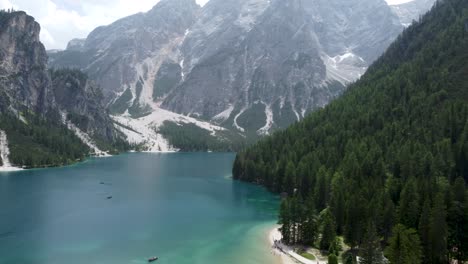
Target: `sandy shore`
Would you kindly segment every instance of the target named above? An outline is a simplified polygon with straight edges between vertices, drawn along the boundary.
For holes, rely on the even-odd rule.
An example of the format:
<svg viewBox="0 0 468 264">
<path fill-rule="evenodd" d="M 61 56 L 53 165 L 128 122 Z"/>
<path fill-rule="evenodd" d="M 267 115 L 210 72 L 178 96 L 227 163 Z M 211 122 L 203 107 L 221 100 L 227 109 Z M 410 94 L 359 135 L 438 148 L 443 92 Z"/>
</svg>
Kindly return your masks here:
<svg viewBox="0 0 468 264">
<path fill-rule="evenodd" d="M 281 226 L 275 225 L 269 233 L 269 239 L 270 245 L 274 254 L 281 258 L 281 262 L 284 264 L 327 264 L 327 261 L 310 260 L 305 258 L 294 252 L 294 249 L 279 242 L 283 238 L 278 228 Z"/>
<path fill-rule="evenodd" d="M 277 256 L 282 264 L 295 264 L 300 263 L 293 260 L 290 256 L 283 252 L 278 248 L 273 245 L 275 245 L 275 241 L 277 241 L 281 240 L 282 236 L 278 229 L 281 226 L 277 225 L 276 225 L 270 230 L 269 235 L 269 245 L 271 246 L 273 254 Z"/>
</svg>

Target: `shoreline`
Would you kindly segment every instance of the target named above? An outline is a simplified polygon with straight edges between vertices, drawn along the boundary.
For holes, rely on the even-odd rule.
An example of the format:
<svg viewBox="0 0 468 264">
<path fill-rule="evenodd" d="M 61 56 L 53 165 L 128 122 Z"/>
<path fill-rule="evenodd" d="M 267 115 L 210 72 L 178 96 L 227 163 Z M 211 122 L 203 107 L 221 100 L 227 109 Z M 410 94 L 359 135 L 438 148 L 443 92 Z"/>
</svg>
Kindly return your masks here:
<svg viewBox="0 0 468 264">
<path fill-rule="evenodd" d="M 43 165 L 34 167 L 0 167 L 0 173 L 14 172 L 30 170 L 44 169 L 59 168 L 78 165 L 86 162 L 94 158 L 108 158 L 121 155 L 138 153 L 151 154 L 173 154 L 182 153 L 180 154 L 187 153 L 205 153 L 209 154 L 216 153 L 235 153 L 237 152 L 221 151 L 209 152 L 205 151 L 195 152 L 197 151 L 192 152 L 186 151 L 141 151 L 132 150 L 128 151 L 112 154 L 107 153 L 105 154 L 97 155 L 91 154 L 93 155 L 88 155 L 82 159 L 66 164 Z"/>
<path fill-rule="evenodd" d="M 314 260 L 310 260 L 303 257 L 298 254 L 290 247 L 281 243 L 282 235 L 278 229 L 281 225 L 275 225 L 269 232 L 268 237 L 269 245 L 272 249 L 273 254 L 280 258 L 282 264 L 327 264 L 327 261 Z"/>
<path fill-rule="evenodd" d="M 301 262 L 296 262 L 296 261 L 280 249 L 277 247 L 275 247 L 275 241 L 277 241 L 281 240 L 282 236 L 278 229 L 281 226 L 276 224 L 275 223 L 274 227 L 269 230 L 268 235 L 268 244 L 271 249 L 272 253 L 278 258 L 278 262 L 282 264 L 296 264 Z"/>
<path fill-rule="evenodd" d="M 0 173 L 3 172 L 12 172 L 25 170 L 25 169 L 17 167 L 0 167 Z"/>
</svg>

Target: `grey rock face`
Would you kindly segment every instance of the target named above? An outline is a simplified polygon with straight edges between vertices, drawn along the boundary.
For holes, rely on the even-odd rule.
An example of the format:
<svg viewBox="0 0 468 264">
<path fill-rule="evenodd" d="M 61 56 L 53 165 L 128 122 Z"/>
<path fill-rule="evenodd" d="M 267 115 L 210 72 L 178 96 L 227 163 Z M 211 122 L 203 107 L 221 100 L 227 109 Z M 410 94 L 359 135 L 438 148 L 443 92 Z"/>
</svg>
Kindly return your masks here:
<svg viewBox="0 0 468 264">
<path fill-rule="evenodd" d="M 373 62 L 386 48 L 402 30 L 397 16 L 393 15 L 391 10 L 387 3 L 383 0 L 364 0 L 354 1 L 332 0 L 310 0 L 308 1 L 303 1 L 305 9 L 309 16 L 309 22 L 312 26 L 325 52 L 331 56 L 341 55 L 346 51 L 350 51 L 362 58 L 368 63 Z"/>
<path fill-rule="evenodd" d="M 39 40 L 40 25 L 34 19 L 23 12 L 8 13 L 4 12 L 0 14 L 1 19 L 0 32 L 0 91 L 2 94 L 2 102 L 1 111 L 8 111 L 19 112 L 25 110 L 31 110 L 40 114 L 44 114 L 49 108 L 53 106 L 53 97 L 50 92 L 50 79 L 46 69 L 47 61 L 47 56 L 44 47 Z"/>
<path fill-rule="evenodd" d="M 376 59 L 400 32 L 402 28 L 397 18 L 384 1 L 366 0 L 362 1 L 322 0 L 305 1 L 299 0 L 282 1 L 252 0 L 242 0 L 220 1 L 212 0 L 203 10 L 200 19 L 191 29 L 182 46 L 184 81 L 167 97 L 162 106 L 178 113 L 197 116 L 222 123 L 226 126 L 233 126 L 241 130 L 257 130 L 257 133 L 265 133 L 276 127 L 283 127 L 304 117 L 309 111 L 325 105 L 342 91 L 346 83 L 356 80 L 369 64 Z"/>
<path fill-rule="evenodd" d="M 0 17 L 0 113 L 12 113 L 22 120 L 26 122 L 22 117 L 22 112 L 28 112 L 43 116 L 54 124 L 62 122 L 59 113 L 64 111 L 69 114 L 69 119 L 95 139 L 108 143 L 114 142 L 118 136 L 114 129 L 113 124 L 102 103 L 102 94 L 87 78 L 84 74 L 78 71 L 65 70 L 49 72 L 47 68 L 47 55 L 44 47 L 39 40 L 40 26 L 32 17 L 23 12 L 15 12 L 11 13 L 1 12 Z"/>
<path fill-rule="evenodd" d="M 74 39 L 70 41 L 69 42 L 67 46 L 66 50 L 71 51 L 82 51 L 84 48 L 84 44 L 85 46 L 86 39 Z"/>
<path fill-rule="evenodd" d="M 155 76 L 161 64 L 169 57 L 177 56 L 176 48 L 183 39 L 184 34 L 194 21 L 200 7 L 193 0 L 162 0 L 153 9 L 146 13 L 142 13 L 121 19 L 108 26 L 100 27 L 91 32 L 85 42 L 81 52 L 66 51 L 54 57 L 50 62 L 51 67 L 73 67 L 82 69 L 89 74 L 91 78 L 97 82 L 103 90 L 106 102 L 112 102 L 127 89 L 131 90 L 135 101 L 142 104 L 148 101 L 152 101 L 152 91 Z M 141 85 L 148 89 L 149 94 L 139 94 L 137 89 Z M 141 101 L 139 97 L 145 97 Z"/>
<path fill-rule="evenodd" d="M 54 67 L 76 67 L 84 70 L 103 88 L 105 99 L 115 114 L 128 113 L 136 118 L 158 107 L 189 116 L 196 117 L 242 131 L 264 134 L 301 119 L 310 111 L 324 106 L 343 91 L 347 84 L 359 78 L 367 68 L 387 47 L 403 29 L 399 19 L 384 0 L 211 0 L 202 8 L 198 7 L 193 0 L 163 0 L 147 13 L 134 15 L 120 20 L 108 26 L 98 28 L 91 33 L 80 50 L 68 50 L 51 56 L 49 63 Z"/>
<path fill-rule="evenodd" d="M 418 20 L 420 16 L 429 11 L 436 1 L 437 0 L 415 0 L 410 2 L 402 4 L 396 5 L 391 6 L 393 10 L 400 20 L 402 24 L 406 27 L 410 25 L 414 20 Z"/>
<path fill-rule="evenodd" d="M 52 85 L 53 93 L 57 103 L 58 108 L 68 114 L 68 119 L 70 120 L 83 131 L 94 138 L 108 142 L 112 142 L 117 139 L 117 135 L 107 111 L 103 104 L 103 96 L 101 91 L 93 82 L 88 79 L 87 75 L 77 70 L 59 70 L 51 72 Z"/>
</svg>

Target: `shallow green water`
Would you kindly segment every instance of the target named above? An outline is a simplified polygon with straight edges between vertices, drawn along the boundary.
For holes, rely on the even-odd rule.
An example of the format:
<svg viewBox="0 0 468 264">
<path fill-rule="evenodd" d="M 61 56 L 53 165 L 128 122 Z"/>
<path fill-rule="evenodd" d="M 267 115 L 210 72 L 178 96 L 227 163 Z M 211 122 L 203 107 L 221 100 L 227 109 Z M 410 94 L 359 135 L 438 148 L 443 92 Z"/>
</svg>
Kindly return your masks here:
<svg viewBox="0 0 468 264">
<path fill-rule="evenodd" d="M 234 154 L 186 153 L 171 154 L 128 154 L 109 158 L 93 159 L 81 164 L 64 168 L 26 171 L 0 174 L 0 264 L 118 264 L 147 263 L 147 257 L 160 256 L 158 263 L 171 264 L 219 264 L 242 263 L 251 264 L 276 262 L 266 242 L 266 233 L 276 218 L 278 199 L 260 187 L 231 180 L 230 177 Z"/>
</svg>

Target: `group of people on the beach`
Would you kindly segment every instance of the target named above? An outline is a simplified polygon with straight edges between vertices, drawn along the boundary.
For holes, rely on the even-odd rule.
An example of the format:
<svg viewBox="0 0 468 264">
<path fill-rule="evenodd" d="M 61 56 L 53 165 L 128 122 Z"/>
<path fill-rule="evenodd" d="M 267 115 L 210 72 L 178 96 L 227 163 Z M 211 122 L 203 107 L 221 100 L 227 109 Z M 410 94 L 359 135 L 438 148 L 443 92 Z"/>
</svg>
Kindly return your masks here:
<svg viewBox="0 0 468 264">
<path fill-rule="evenodd" d="M 273 244 L 272 247 L 271 253 L 274 255 L 277 255 L 277 251 L 275 250 L 280 250 L 282 253 L 283 251 L 281 247 L 280 245 L 279 247 L 279 243 L 280 241 L 275 239 Z"/>
</svg>

